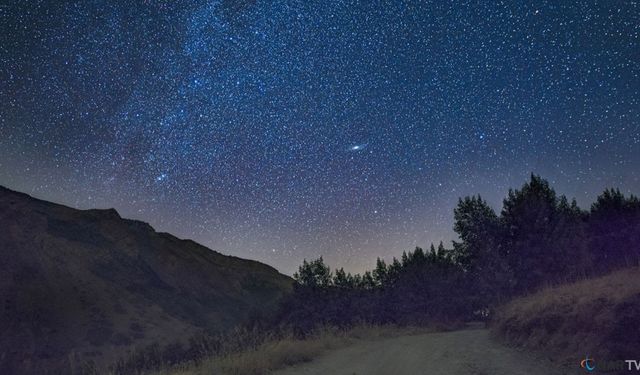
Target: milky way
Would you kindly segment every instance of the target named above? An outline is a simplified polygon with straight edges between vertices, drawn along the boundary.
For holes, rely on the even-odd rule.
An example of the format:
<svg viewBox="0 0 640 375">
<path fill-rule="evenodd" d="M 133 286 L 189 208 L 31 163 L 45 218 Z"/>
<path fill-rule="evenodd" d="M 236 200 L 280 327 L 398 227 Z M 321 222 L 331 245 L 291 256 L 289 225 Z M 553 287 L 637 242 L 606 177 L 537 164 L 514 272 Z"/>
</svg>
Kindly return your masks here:
<svg viewBox="0 0 640 375">
<path fill-rule="evenodd" d="M 324 255 L 330 264 L 358 271 L 372 266 L 378 256 L 389 258 L 415 246 L 452 240 L 452 210 L 459 196 L 480 193 L 498 210 L 508 187 L 519 187 L 532 171 L 546 177 L 559 192 L 575 198 L 585 208 L 604 187 L 616 186 L 627 192 L 640 193 L 640 5 L 634 1 L 563 2 L 538 0 L 532 3 L 372 1 L 93 1 L 4 1 L 0 15 L 0 184 L 73 207 L 115 207 L 123 216 L 147 221 L 159 230 L 194 239 L 220 252 L 264 261 L 289 274 L 304 259 Z"/>
</svg>

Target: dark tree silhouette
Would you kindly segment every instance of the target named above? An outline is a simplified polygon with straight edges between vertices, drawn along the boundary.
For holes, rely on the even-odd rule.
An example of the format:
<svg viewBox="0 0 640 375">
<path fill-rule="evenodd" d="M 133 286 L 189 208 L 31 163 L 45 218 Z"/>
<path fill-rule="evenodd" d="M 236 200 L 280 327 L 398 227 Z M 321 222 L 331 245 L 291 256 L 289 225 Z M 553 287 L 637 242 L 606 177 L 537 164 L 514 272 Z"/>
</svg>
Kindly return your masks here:
<svg viewBox="0 0 640 375">
<path fill-rule="evenodd" d="M 589 231 L 591 235 L 590 249 L 597 268 L 602 271 L 627 265 L 638 264 L 640 257 L 640 201 L 633 195 L 627 198 L 617 189 L 606 189 L 596 200 L 591 207 L 589 223 Z"/>
<path fill-rule="evenodd" d="M 330 286 L 332 281 L 332 275 L 329 267 L 325 265 L 322 256 L 318 259 L 307 263 L 305 259 L 300 267 L 298 272 L 293 275 L 298 284 L 303 286 L 315 288 L 321 288 Z"/>
<path fill-rule="evenodd" d="M 626 197 L 619 190 L 607 189 L 599 196 L 589 212 L 581 210 L 575 201 L 556 194 L 547 181 L 532 174 L 530 180 L 519 189 L 509 191 L 499 216 L 480 195 L 462 198 L 454 209 L 454 230 L 460 239 L 453 242 L 453 249 L 447 249 L 442 242 L 436 247 L 432 244 L 426 252 L 419 246 L 388 263 L 378 257 L 374 270 L 354 275 L 348 274 L 341 268 L 333 274 L 322 258 L 303 263 L 294 277 L 297 283 L 294 292 L 284 304 L 278 323 L 290 325 L 304 333 L 318 324 L 349 325 L 358 322 L 416 324 L 470 319 L 478 311 L 485 311 L 492 306 L 516 295 L 531 292 L 546 285 L 597 275 L 621 267 L 638 264 L 640 257 L 640 201 L 634 196 Z"/>
</svg>

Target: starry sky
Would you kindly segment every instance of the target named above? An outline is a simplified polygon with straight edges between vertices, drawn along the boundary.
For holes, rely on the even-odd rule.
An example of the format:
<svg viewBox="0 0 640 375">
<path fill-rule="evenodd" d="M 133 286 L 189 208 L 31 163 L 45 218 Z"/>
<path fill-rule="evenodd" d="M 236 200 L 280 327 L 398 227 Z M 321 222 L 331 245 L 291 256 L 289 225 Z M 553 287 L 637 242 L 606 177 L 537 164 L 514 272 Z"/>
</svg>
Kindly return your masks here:
<svg viewBox="0 0 640 375">
<path fill-rule="evenodd" d="M 452 211 L 459 197 L 479 193 L 498 210 L 509 187 L 520 187 L 532 171 L 548 179 L 556 189 L 587 207 L 605 187 L 615 186 L 626 192 L 640 193 L 640 4 L 636 1 L 289 1 L 185 1 L 135 0 L 117 1 L 0 0 L 0 184 L 41 198 L 81 208 L 115 207 L 122 216 L 147 221 L 159 230 L 195 240 L 222 253 L 263 261 L 290 275 L 303 260 L 323 255 L 329 264 L 358 272 L 373 266 L 377 257 L 391 258 L 415 247 L 454 239 Z"/>
</svg>

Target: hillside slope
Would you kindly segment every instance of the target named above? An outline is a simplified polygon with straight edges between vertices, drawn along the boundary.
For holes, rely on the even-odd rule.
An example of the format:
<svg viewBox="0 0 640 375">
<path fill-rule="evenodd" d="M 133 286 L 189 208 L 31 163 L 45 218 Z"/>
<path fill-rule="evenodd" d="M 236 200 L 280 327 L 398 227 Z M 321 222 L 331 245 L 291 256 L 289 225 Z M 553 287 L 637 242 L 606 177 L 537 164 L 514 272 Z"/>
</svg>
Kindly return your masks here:
<svg viewBox="0 0 640 375">
<path fill-rule="evenodd" d="M 499 310 L 492 324 L 494 333 L 510 342 L 520 346 L 543 351 L 558 361 L 566 363 L 576 364 L 587 355 L 597 361 L 617 361 L 625 359 L 636 359 L 640 346 L 640 268 L 630 268 L 602 277 L 547 289 L 527 297 L 514 300 Z"/>
<path fill-rule="evenodd" d="M 164 344 L 183 339 L 201 331 L 223 330 L 246 320 L 254 313 L 268 313 L 274 309 L 279 298 L 291 288 L 292 280 L 265 264 L 222 255 L 192 241 L 182 240 L 168 234 L 156 232 L 146 223 L 121 218 L 115 210 L 79 210 L 43 201 L 0 187 L 0 333 L 0 374 L 66 372 L 80 361 L 91 359 L 98 363 L 109 361 L 133 347 L 139 347 L 154 343 Z"/>
</svg>

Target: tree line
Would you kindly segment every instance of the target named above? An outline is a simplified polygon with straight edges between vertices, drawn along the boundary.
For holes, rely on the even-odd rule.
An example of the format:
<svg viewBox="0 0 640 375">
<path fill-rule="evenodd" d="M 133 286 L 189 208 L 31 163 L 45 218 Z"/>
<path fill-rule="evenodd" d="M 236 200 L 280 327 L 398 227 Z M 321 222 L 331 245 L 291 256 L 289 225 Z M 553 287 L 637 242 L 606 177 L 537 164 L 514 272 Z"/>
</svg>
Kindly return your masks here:
<svg viewBox="0 0 640 375">
<path fill-rule="evenodd" d="M 454 230 L 459 238 L 447 249 L 441 242 L 437 247 L 433 245 L 426 251 L 419 247 L 390 262 L 378 259 L 373 270 L 353 275 L 341 269 L 332 271 L 321 258 L 303 262 L 295 276 L 295 290 L 284 303 L 278 318 L 280 323 L 290 325 L 303 332 L 321 324 L 345 326 L 358 322 L 410 324 L 456 321 L 472 318 L 480 312 L 515 296 L 532 292 L 544 286 L 595 276 L 620 268 L 638 264 L 640 257 L 640 201 L 634 195 L 626 196 L 617 189 L 606 189 L 587 210 L 581 209 L 573 198 L 570 202 L 565 195 L 558 196 L 547 180 L 533 174 L 520 189 L 510 189 L 499 214 L 479 195 L 461 198 L 454 210 Z"/>
</svg>

